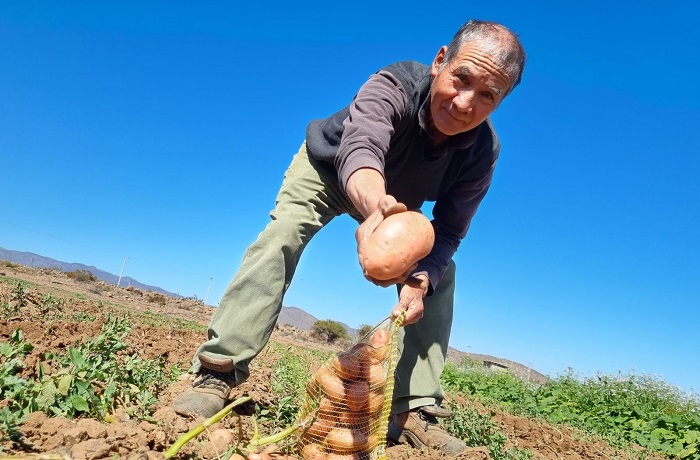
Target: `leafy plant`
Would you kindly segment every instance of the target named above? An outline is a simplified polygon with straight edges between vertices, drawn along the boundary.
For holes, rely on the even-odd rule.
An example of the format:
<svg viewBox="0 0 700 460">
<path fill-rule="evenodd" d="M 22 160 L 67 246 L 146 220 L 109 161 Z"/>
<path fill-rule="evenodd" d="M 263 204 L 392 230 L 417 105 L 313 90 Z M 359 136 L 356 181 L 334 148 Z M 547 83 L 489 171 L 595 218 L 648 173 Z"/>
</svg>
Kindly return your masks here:
<svg viewBox="0 0 700 460">
<path fill-rule="evenodd" d="M 4 318 L 8 318 L 16 314 L 19 310 L 27 305 L 27 297 L 25 284 L 21 282 L 17 282 L 14 289 L 10 294 L 9 299 L 2 306 L 2 315 Z"/>
<path fill-rule="evenodd" d="M 0 342 L 0 399 L 5 403 L 0 412 L 0 441 L 11 440 L 17 440 L 19 436 L 19 426 L 27 415 L 26 411 L 22 410 L 21 403 L 25 390 L 31 385 L 27 380 L 17 377 L 24 367 L 23 358 L 33 350 L 33 346 L 25 341 L 21 330 L 14 330 L 8 342 Z"/>
<path fill-rule="evenodd" d="M 62 299 L 54 297 L 50 293 L 46 293 L 38 307 L 42 316 L 48 316 L 57 312 L 61 311 L 64 303 Z"/>
<path fill-rule="evenodd" d="M 310 361 L 307 357 L 300 356 L 289 349 L 279 350 L 282 355 L 274 368 L 272 378 L 272 391 L 278 398 L 275 404 L 268 408 L 263 408 L 259 414 L 260 418 L 269 422 L 275 427 L 283 428 L 293 423 L 298 413 L 305 395 L 306 384 L 310 377 L 309 369 Z"/>
<path fill-rule="evenodd" d="M 490 457 L 494 460 L 523 460 L 532 458 L 532 454 L 529 450 L 516 448 L 506 449 L 507 437 L 501 433 L 491 419 L 492 415 L 483 415 L 474 410 L 451 402 L 450 407 L 454 412 L 454 417 L 442 420 L 441 423 L 448 433 L 465 441 L 468 446 L 486 446 L 489 450 Z"/>
<path fill-rule="evenodd" d="M 136 353 L 129 354 L 125 339 L 131 330 L 129 318 L 109 315 L 98 336 L 69 347 L 62 353 L 46 353 L 45 361 L 38 364 L 38 371 L 33 380 L 15 377 L 24 366 L 22 358 L 34 348 L 22 339 L 21 331 L 15 331 L 10 342 L 0 344 L 0 399 L 9 402 L 9 409 L 15 418 L 8 419 L 7 410 L 1 415 L 6 433 L 13 433 L 12 428 L 20 423 L 27 414 L 37 411 L 68 417 L 89 416 L 108 421 L 115 409 L 121 406 L 130 416 L 140 419 L 147 418 L 152 408 L 157 402 L 156 396 L 181 373 L 176 366 L 168 369 L 163 358 L 152 360 L 141 359 Z M 45 371 L 45 363 L 57 371 L 49 375 Z"/>
<path fill-rule="evenodd" d="M 495 402 L 505 409 L 520 415 L 543 418 L 551 423 L 566 423 L 589 433 L 603 437 L 613 446 L 629 449 L 629 443 L 635 443 L 651 451 L 686 460 L 700 460 L 700 403 L 696 397 L 687 395 L 652 376 L 620 375 L 614 376 L 598 375 L 592 378 L 579 379 L 570 371 L 545 385 L 532 385 L 507 372 L 488 372 L 477 368 L 459 369 L 453 365 L 447 365 L 441 379 L 446 389 L 472 395 L 482 400 Z"/>
</svg>

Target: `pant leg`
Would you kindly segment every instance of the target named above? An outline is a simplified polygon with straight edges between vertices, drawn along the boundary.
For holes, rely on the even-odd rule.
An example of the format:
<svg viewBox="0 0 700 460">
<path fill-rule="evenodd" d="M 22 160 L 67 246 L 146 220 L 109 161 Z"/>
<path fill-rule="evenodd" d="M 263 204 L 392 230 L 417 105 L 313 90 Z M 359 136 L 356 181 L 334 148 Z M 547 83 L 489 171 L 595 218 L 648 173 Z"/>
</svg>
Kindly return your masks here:
<svg viewBox="0 0 700 460">
<path fill-rule="evenodd" d="M 447 353 L 453 318 L 453 311 L 456 265 L 451 261 L 447 271 L 432 295 L 424 298 L 424 317 L 416 323 L 401 328 L 399 339 L 400 358 L 397 364 L 393 406 L 393 413 L 399 413 L 425 405 L 440 404 L 444 396 L 440 381 Z"/>
<path fill-rule="evenodd" d="M 201 368 L 200 355 L 209 369 L 234 373 L 237 385 L 246 380 L 249 375 L 248 364 L 266 345 L 277 321 L 282 305 L 284 295 L 290 284 L 300 257 L 306 245 L 318 231 L 334 217 L 348 211 L 352 206 L 336 185 L 336 179 L 315 160 L 309 158 L 304 143 L 286 172 L 274 209 L 270 214 L 271 220 L 246 252 L 239 269 L 225 292 L 208 329 L 208 339 L 198 350 L 193 360 L 193 371 L 197 372 Z"/>
</svg>

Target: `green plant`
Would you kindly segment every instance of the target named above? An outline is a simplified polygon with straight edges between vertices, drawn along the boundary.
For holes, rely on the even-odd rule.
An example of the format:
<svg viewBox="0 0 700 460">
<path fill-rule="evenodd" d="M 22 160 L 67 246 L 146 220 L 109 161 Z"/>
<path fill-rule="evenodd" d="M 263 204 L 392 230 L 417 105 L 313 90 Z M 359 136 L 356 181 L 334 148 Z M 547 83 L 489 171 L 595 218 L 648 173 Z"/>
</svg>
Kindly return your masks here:
<svg viewBox="0 0 700 460">
<path fill-rule="evenodd" d="M 318 338 L 325 339 L 327 342 L 331 343 L 339 339 L 348 339 L 350 338 L 345 327 L 340 323 L 329 319 L 327 320 L 316 320 L 312 326 L 312 335 Z"/>
<path fill-rule="evenodd" d="M 0 370 L 1 398 L 10 402 L 9 410 L 17 415 L 13 423 L 18 424 L 29 412 L 42 411 L 48 414 L 68 417 L 89 416 L 108 421 L 115 409 L 121 406 L 130 416 L 140 419 L 147 418 L 152 408 L 157 401 L 156 396 L 182 372 L 177 367 L 166 367 L 164 358 L 153 360 L 144 360 L 135 353 L 129 353 L 125 339 L 131 330 L 129 318 L 109 315 L 98 336 L 69 347 L 62 353 L 47 353 L 37 367 L 37 372 L 32 379 L 21 379 L 15 376 L 24 366 L 22 359 L 33 347 L 22 340 L 21 331 L 15 331 L 11 342 L 0 344 L 2 358 Z M 46 375 L 44 362 L 56 372 Z"/>
<path fill-rule="evenodd" d="M 491 419 L 492 415 L 483 415 L 477 412 L 476 410 L 452 403 L 451 408 L 454 412 L 454 416 L 450 418 L 441 421 L 442 426 L 452 435 L 465 441 L 468 446 L 486 446 L 489 450 L 490 457 L 494 460 L 523 460 L 532 458 L 532 454 L 529 450 L 513 448 L 509 449 L 504 448 L 508 440 L 506 436 L 501 433 Z"/>
<path fill-rule="evenodd" d="M 599 375 L 584 379 L 577 378 L 571 370 L 545 385 L 533 385 L 507 372 L 489 372 L 477 368 L 460 369 L 453 365 L 447 365 L 442 377 L 443 386 L 447 389 L 470 395 L 482 400 L 496 403 L 501 407 L 519 415 L 542 418 L 551 423 L 566 423 L 590 434 L 602 437 L 613 446 L 625 449 L 638 458 L 645 455 L 630 448 L 630 443 L 635 443 L 653 452 L 688 460 L 700 460 L 700 402 L 696 396 L 686 394 L 655 377 L 620 374 L 616 376 Z"/>
<path fill-rule="evenodd" d="M 9 341 L 0 343 L 0 400 L 5 403 L 0 412 L 0 441 L 11 440 L 17 440 L 19 436 L 19 426 L 27 415 L 26 411 L 22 410 L 21 402 L 26 389 L 31 385 L 26 379 L 18 377 L 24 366 L 23 358 L 33 350 L 33 346 L 25 341 L 21 330 L 15 330 L 10 337 Z"/>
<path fill-rule="evenodd" d="M 306 385 L 310 378 L 309 368 L 310 362 L 308 356 L 303 356 L 296 353 L 291 349 L 280 350 L 281 355 L 273 371 L 271 388 L 277 397 L 275 404 L 269 407 L 261 409 L 258 414 L 261 419 L 270 422 L 275 428 L 283 428 L 293 423 L 298 413 L 305 395 Z"/>
<path fill-rule="evenodd" d="M 19 310 L 27 305 L 26 285 L 21 282 L 17 282 L 14 289 L 11 291 L 9 299 L 2 306 L 2 317 L 8 318 L 16 314 Z"/>
<path fill-rule="evenodd" d="M 51 295 L 50 293 L 46 293 L 43 297 L 41 302 L 38 307 L 42 316 L 47 316 L 53 313 L 61 311 L 63 306 L 64 301 Z"/>
<path fill-rule="evenodd" d="M 87 312 L 76 312 L 71 315 L 72 320 L 76 322 L 82 322 L 89 323 L 93 322 L 97 319 L 97 315 Z"/>
</svg>

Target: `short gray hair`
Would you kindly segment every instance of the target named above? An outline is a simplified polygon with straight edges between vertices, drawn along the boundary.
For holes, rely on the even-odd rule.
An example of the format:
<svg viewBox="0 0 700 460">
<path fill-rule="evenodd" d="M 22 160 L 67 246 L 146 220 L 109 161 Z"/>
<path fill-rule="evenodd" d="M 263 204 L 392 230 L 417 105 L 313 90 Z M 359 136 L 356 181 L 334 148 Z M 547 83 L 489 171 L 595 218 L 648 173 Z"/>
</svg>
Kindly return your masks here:
<svg viewBox="0 0 700 460">
<path fill-rule="evenodd" d="M 503 70 L 513 83 L 506 93 L 509 93 L 520 83 L 524 69 L 526 58 L 526 53 L 517 36 L 506 27 L 498 23 L 487 21 L 471 20 L 460 27 L 447 48 L 444 64 L 455 58 L 463 45 L 469 42 L 475 42 L 494 59 L 499 68 Z"/>
</svg>

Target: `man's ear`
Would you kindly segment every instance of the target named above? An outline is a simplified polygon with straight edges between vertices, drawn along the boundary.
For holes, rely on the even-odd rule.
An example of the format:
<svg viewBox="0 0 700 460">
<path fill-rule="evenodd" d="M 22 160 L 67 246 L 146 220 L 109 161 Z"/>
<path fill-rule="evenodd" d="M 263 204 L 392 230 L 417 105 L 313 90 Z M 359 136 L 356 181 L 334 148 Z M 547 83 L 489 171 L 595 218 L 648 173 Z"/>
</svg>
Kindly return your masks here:
<svg viewBox="0 0 700 460">
<path fill-rule="evenodd" d="M 442 46 L 438 52 L 431 66 L 431 76 L 436 77 L 439 72 L 441 66 L 444 64 L 447 50 L 447 46 Z"/>
</svg>

